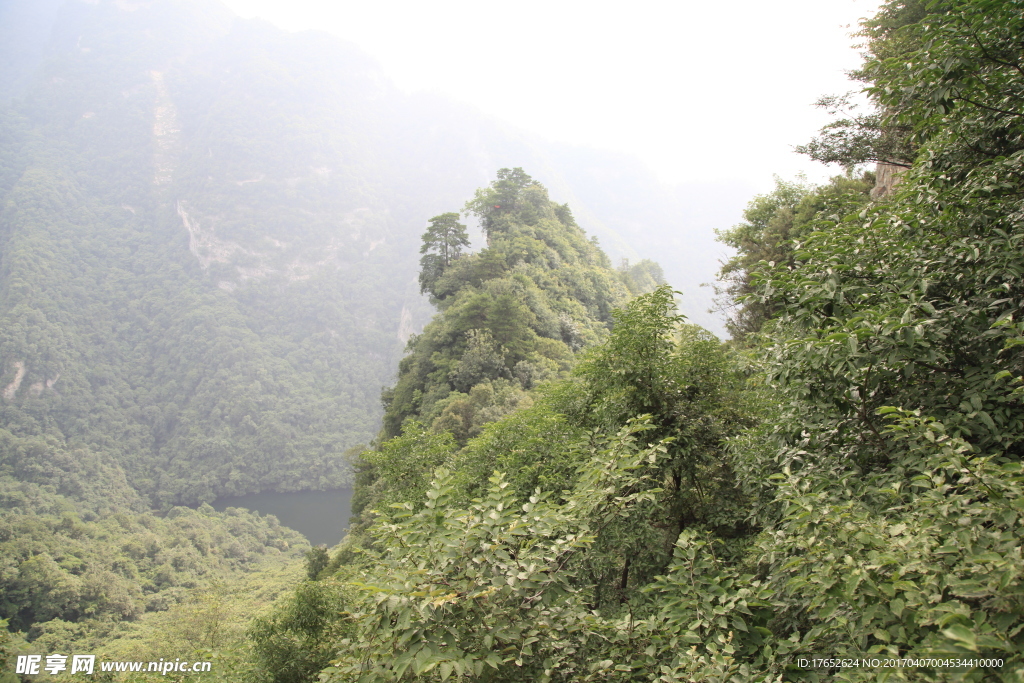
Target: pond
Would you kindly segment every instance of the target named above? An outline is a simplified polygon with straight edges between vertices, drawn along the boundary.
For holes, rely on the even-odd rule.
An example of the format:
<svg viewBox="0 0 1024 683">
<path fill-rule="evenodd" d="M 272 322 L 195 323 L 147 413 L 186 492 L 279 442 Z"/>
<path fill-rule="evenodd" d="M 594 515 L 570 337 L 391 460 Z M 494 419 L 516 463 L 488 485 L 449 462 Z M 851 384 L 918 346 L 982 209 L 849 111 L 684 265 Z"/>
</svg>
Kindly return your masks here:
<svg viewBox="0 0 1024 683">
<path fill-rule="evenodd" d="M 277 517 L 282 524 L 300 532 L 314 545 L 325 544 L 330 547 L 338 543 L 345 535 L 350 515 L 352 492 L 351 488 L 333 491 L 289 492 L 285 493 L 269 492 L 217 499 L 212 505 L 218 512 L 230 507 L 240 507 L 259 512 L 263 515 L 271 514 Z"/>
</svg>

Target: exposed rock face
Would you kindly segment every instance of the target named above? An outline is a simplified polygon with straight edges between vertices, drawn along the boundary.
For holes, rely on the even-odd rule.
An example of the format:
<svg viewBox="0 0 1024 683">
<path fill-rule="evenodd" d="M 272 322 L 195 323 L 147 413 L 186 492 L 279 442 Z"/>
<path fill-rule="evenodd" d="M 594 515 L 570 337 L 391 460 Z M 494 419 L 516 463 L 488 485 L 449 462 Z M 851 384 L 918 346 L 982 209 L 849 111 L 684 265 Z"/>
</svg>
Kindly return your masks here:
<svg viewBox="0 0 1024 683">
<path fill-rule="evenodd" d="M 414 324 L 412 313 L 407 306 L 403 306 L 399 325 L 397 333 L 397 339 L 405 344 L 411 336 L 416 333 L 416 327 Z"/>
<path fill-rule="evenodd" d="M 388 241 L 384 236 L 374 239 L 375 227 L 372 223 L 374 216 L 371 209 L 363 207 L 347 212 L 340 217 L 325 216 L 325 220 L 333 219 L 336 229 L 332 235 L 311 239 L 294 236 L 289 243 L 264 234 L 254 243 L 244 245 L 239 242 L 219 237 L 214 228 L 218 221 L 218 216 L 204 216 L 202 224 L 185 200 L 178 200 L 175 206 L 189 237 L 189 250 L 205 272 L 214 264 L 227 264 L 233 267 L 233 279 L 219 281 L 218 286 L 232 292 L 244 281 L 258 279 L 273 275 L 281 275 L 291 282 L 307 280 L 322 270 L 337 270 L 369 257 L 371 252 Z"/>
<path fill-rule="evenodd" d="M 25 375 L 25 364 L 21 361 L 15 361 L 13 364 L 16 373 L 12 382 L 6 387 L 4 389 L 2 394 L 4 399 L 8 400 L 12 400 L 16 394 L 20 386 Z"/>
<path fill-rule="evenodd" d="M 870 194 L 872 200 L 880 200 L 887 196 L 900 181 L 902 172 L 906 170 L 905 167 L 883 162 L 876 164 L 876 183 Z"/>
</svg>

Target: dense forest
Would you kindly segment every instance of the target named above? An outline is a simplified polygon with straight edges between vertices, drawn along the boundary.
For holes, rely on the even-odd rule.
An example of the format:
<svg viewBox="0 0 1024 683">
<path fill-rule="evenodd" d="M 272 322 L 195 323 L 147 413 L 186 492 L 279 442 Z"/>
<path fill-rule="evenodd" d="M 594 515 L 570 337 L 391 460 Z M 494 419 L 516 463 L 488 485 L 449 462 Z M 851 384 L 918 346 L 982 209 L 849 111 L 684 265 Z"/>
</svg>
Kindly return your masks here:
<svg viewBox="0 0 1024 683">
<path fill-rule="evenodd" d="M 734 340 L 726 344 L 683 321 L 668 287 L 660 287 L 612 310 L 610 332 L 590 341 L 569 369 L 532 386 L 513 377 L 533 338 L 552 339 L 525 294 L 502 321 L 519 319 L 518 332 L 496 327 L 477 299 L 490 283 L 477 275 L 488 253 L 447 261 L 445 272 L 421 280 L 440 306 L 439 316 L 410 347 L 395 388 L 385 394 L 385 428 L 376 447 L 361 455 L 359 524 L 333 555 L 322 554 L 291 602 L 256 624 L 253 651 L 266 680 L 708 681 L 847 680 L 1020 680 L 1024 673 L 1021 589 L 1022 413 L 1022 236 L 1024 232 L 1024 4 L 1003 0 L 890 0 L 862 27 L 867 59 L 855 75 L 871 98 L 871 113 L 860 113 L 842 97 L 823 100 L 840 116 L 802 151 L 848 170 L 823 186 L 779 180 L 775 190 L 750 202 L 742 223 L 719 235 L 737 254 L 723 266 L 719 294 Z M 800 657 L 997 657 L 1002 666 L 919 666 L 894 670 L 800 666 Z M 531 208 L 507 220 L 497 181 L 473 203 L 495 250 L 515 242 Z M 495 376 L 528 393 L 512 413 L 478 426 L 475 409 L 487 409 Z M 314 605 L 312 585 L 331 607 L 299 629 L 297 619 Z M 557 293 L 565 289 L 561 279 L 532 277 Z M 494 308 L 503 289 L 485 299 Z"/>
<path fill-rule="evenodd" d="M 218 118 L 180 133 L 202 143 L 135 153 L 125 119 L 121 157 L 98 157 L 94 137 L 54 133 L 89 123 L 40 90 L 2 115 L 1 285 L 0 576 L 0 681 L 18 653 L 93 651 L 110 658 L 166 657 L 166 648 L 216 664 L 210 673 L 179 678 L 260 683 L 424 681 L 1019 681 L 1024 679 L 1024 409 L 1024 3 L 1020 0 L 888 0 L 861 28 L 865 62 L 853 75 L 871 102 L 857 108 L 847 96 L 822 98 L 837 118 L 800 151 L 844 170 L 825 185 L 779 180 L 774 190 L 750 201 L 740 223 L 718 235 L 736 254 L 721 266 L 717 300 L 732 338 L 724 342 L 679 314 L 679 297 L 650 260 L 614 267 L 565 205 L 515 163 L 473 194 L 432 204 L 418 216 L 419 267 L 407 256 L 405 284 L 427 297 L 437 312 L 400 354 L 382 353 L 395 335 L 381 327 L 352 325 L 368 346 L 318 345 L 351 310 L 347 286 L 367 288 L 366 311 L 395 305 L 381 279 L 345 281 L 347 269 L 290 277 L 332 235 L 331 218 L 287 239 L 288 211 L 343 219 L 362 236 L 330 253 L 346 264 L 379 252 L 360 241 L 387 212 L 362 211 L 331 186 L 370 187 L 355 166 L 345 182 L 315 170 L 289 185 L 290 171 L 206 170 L 236 158 L 213 145 L 242 144 Z M 219 493 L 332 484 L 352 475 L 356 488 L 349 534 L 335 549 L 311 548 L 272 518 L 198 505 Z M 367 348 L 399 367 L 380 400 L 343 392 L 330 363 L 359 365 Z M 925 658 L 907 668 L 812 666 L 801 659 Z M 226 173 L 231 181 L 171 203 L 165 188 L 197 187 Z M 142 168 L 151 205 L 105 195 L 128 191 Z M 123 169 L 122 182 L 91 182 L 97 163 Z M 955 668 L 933 664 L 948 657 L 976 662 Z M 159 88 L 214 87 L 171 79 Z M 273 192 L 295 201 L 274 213 Z M 171 220 L 187 233 L 157 229 Z"/>
<path fill-rule="evenodd" d="M 459 204 L 507 158 L 533 160 L 570 196 L 590 180 L 565 181 L 539 142 L 450 101 L 401 94 L 367 56 L 326 34 L 291 35 L 258 21 L 240 20 L 215 1 L 91 2 L 0 2 L 0 613 L 19 648 L 51 652 L 97 648 L 108 656 L 156 657 L 167 642 L 184 652 L 239 646 L 251 611 L 274 598 L 301 569 L 307 541 L 275 520 L 243 511 L 218 512 L 207 505 L 225 497 L 261 491 L 330 490 L 352 485 L 351 455 L 375 437 L 383 414 L 380 389 L 391 382 L 407 338 L 424 327 L 431 307 L 416 278 L 420 234 L 428 217 Z M 551 344 L 532 352 L 518 373 L 550 370 Z M 637 283 L 609 267 L 617 303 Z M 627 270 L 645 283 L 658 271 L 642 261 Z M 614 241 L 619 238 L 584 207 L 592 226 Z M 587 241 L 577 258 L 605 258 Z M 654 200 L 647 212 L 667 216 L 666 202 Z M 608 160 L 588 159 L 587 167 L 598 172 Z M 577 311 L 560 308 L 571 328 Z"/>
</svg>

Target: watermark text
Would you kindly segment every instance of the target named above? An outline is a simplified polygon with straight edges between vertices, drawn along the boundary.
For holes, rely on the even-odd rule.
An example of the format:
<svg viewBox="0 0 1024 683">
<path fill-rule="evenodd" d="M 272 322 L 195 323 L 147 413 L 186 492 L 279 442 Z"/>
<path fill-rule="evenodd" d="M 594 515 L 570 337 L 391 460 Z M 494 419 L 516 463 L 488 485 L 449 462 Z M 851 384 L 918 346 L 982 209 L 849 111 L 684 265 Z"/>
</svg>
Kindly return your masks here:
<svg viewBox="0 0 1024 683">
<path fill-rule="evenodd" d="M 212 666 L 210 661 L 184 661 L 180 658 L 155 661 L 98 661 L 96 655 L 73 655 L 51 654 L 49 655 L 21 655 L 17 656 L 15 673 L 27 675 L 56 675 L 64 673 L 92 675 L 97 669 L 101 672 L 145 672 L 166 675 L 170 673 L 197 673 L 210 672 Z"/>
</svg>

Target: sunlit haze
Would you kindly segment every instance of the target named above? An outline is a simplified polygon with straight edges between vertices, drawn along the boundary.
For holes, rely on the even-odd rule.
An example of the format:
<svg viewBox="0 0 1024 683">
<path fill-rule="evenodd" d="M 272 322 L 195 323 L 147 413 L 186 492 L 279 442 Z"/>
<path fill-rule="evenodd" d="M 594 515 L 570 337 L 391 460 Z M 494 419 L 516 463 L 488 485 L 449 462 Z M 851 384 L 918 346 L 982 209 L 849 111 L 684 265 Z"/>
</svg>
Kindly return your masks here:
<svg viewBox="0 0 1024 683">
<path fill-rule="evenodd" d="M 812 104 L 821 95 L 848 91 L 856 87 L 844 74 L 861 60 L 851 37 L 860 18 L 874 13 L 876 0 L 785 0 L 769 3 L 751 0 L 728 3 L 644 1 L 630 4 L 527 0 L 513 4 L 444 0 L 428 3 L 400 0 L 324 2 L 316 0 L 224 0 L 240 16 L 259 17 L 287 30 L 322 29 L 352 42 L 374 57 L 398 86 L 406 90 L 437 90 L 480 108 L 484 112 L 549 139 L 631 153 L 643 160 L 664 182 L 711 181 L 739 182 L 758 192 L 771 188 L 773 173 L 789 178 L 801 171 L 818 180 L 834 172 L 793 152 L 793 146 L 807 141 L 828 118 Z"/>
</svg>

